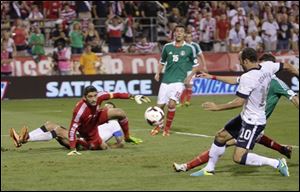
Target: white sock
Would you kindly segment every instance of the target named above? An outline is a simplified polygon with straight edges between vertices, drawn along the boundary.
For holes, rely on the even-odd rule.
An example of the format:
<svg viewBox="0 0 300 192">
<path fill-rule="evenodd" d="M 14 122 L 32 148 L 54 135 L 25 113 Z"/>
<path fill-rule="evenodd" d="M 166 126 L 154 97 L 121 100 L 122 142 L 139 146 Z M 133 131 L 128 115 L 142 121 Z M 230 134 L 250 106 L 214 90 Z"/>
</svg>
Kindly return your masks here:
<svg viewBox="0 0 300 192">
<path fill-rule="evenodd" d="M 207 164 L 204 168 L 204 170 L 209 171 L 214 171 L 215 167 L 216 164 L 220 156 L 224 154 L 226 148 L 225 145 L 220 147 L 221 146 L 218 146 L 213 143 L 211 146 L 210 150 L 209 151 L 209 160 Z"/>
<path fill-rule="evenodd" d="M 28 141 L 48 141 L 52 139 L 53 139 L 53 137 L 51 133 L 52 132 L 44 132 L 42 129 L 38 128 L 30 132 L 29 133 L 29 137 Z"/>
<path fill-rule="evenodd" d="M 268 165 L 274 168 L 277 168 L 279 164 L 279 161 L 277 159 L 269 158 L 252 153 L 248 153 L 247 156 L 246 161 L 246 165 L 257 166 Z"/>
</svg>

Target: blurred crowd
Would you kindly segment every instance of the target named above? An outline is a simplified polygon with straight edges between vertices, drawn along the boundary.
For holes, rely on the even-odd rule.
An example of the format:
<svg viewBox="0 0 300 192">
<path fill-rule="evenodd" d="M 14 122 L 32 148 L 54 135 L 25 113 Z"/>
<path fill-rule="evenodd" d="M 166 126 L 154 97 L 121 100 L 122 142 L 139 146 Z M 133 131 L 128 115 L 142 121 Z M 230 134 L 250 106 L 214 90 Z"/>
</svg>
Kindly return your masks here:
<svg viewBox="0 0 300 192">
<path fill-rule="evenodd" d="M 174 39 L 173 30 L 177 24 L 185 24 L 187 32 L 192 33 L 193 41 L 198 43 L 204 52 L 238 52 L 244 47 L 252 47 L 259 51 L 291 51 L 298 52 L 299 42 L 299 1 L 293 1 L 1 1 L 1 50 L 6 50 L 9 59 L 17 55 L 22 56 L 31 55 L 38 60 L 40 56 L 45 55 L 47 48 L 56 49 L 60 47 L 70 49 L 71 54 L 82 54 L 86 44 L 91 45 L 91 51 L 95 53 L 116 52 L 139 53 L 159 53 L 164 44 Z"/>
</svg>

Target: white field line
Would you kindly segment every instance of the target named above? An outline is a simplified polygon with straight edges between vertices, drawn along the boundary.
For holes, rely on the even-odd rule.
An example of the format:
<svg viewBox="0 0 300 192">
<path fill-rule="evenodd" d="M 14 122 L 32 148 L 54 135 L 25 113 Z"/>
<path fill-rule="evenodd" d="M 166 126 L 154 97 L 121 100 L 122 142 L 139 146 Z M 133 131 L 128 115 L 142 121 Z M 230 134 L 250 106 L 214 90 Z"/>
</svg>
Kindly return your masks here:
<svg viewBox="0 0 300 192">
<path fill-rule="evenodd" d="M 212 138 L 214 138 L 214 136 L 211 136 L 203 134 L 190 133 L 186 132 L 172 132 L 179 135 L 183 135 L 197 137 Z M 145 131 L 145 129 L 136 129 L 132 130 L 132 132 L 139 131 Z M 299 146 L 293 145 L 291 145 L 293 149 L 294 148 L 299 148 Z M 1 135 L 1 137 L 7 137 L 10 135 Z M 283 145 L 285 145 L 284 143 Z"/>
</svg>

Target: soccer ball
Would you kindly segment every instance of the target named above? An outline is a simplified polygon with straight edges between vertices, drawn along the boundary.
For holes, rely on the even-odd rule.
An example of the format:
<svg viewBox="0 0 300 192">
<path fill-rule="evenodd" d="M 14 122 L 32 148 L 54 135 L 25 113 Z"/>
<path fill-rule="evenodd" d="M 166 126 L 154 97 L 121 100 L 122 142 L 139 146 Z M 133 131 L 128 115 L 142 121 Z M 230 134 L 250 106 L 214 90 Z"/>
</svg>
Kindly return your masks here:
<svg viewBox="0 0 300 192">
<path fill-rule="evenodd" d="M 163 123 L 164 119 L 164 111 L 160 108 L 156 106 L 152 106 L 148 108 L 147 108 L 144 115 L 145 119 L 148 123 L 148 124 L 152 126 L 156 126 Z"/>
</svg>

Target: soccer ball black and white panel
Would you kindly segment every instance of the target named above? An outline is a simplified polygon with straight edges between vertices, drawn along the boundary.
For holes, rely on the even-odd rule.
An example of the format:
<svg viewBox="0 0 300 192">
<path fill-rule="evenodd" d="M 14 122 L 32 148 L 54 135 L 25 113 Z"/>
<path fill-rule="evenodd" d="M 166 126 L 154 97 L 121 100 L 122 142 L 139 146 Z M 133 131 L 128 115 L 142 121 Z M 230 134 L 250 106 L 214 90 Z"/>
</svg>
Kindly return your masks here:
<svg viewBox="0 0 300 192">
<path fill-rule="evenodd" d="M 164 119 L 164 111 L 160 108 L 156 106 L 152 106 L 148 108 L 147 108 L 144 115 L 145 119 L 149 125 L 154 126 L 156 126 L 163 123 Z"/>
</svg>

